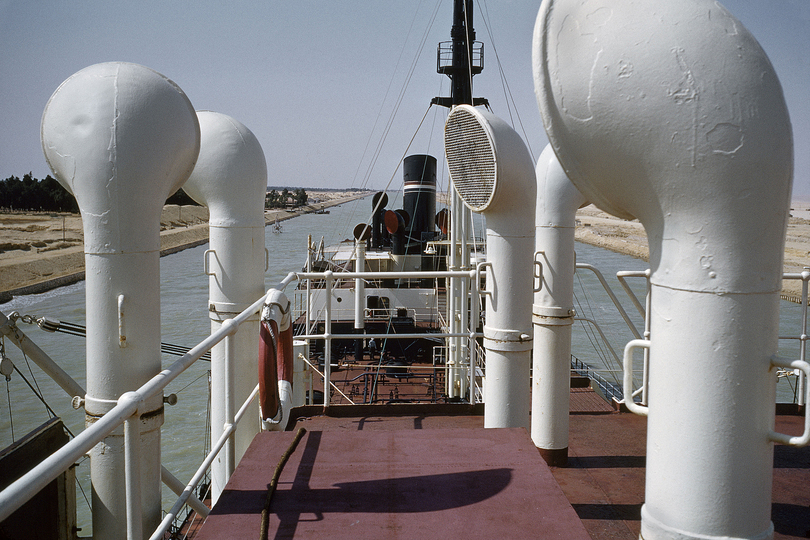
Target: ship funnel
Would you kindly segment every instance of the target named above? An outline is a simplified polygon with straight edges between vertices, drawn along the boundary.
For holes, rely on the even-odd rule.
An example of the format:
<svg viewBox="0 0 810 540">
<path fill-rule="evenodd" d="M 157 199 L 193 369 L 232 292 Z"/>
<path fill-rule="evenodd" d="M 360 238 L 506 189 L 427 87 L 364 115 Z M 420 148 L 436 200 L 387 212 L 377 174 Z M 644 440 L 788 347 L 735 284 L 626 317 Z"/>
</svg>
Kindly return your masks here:
<svg viewBox="0 0 810 540">
<path fill-rule="evenodd" d="M 781 87 L 771 63 L 752 35 L 715 0 L 612 2 L 604 0 L 544 0 L 539 12 L 533 42 L 535 88 L 549 140 L 568 177 L 589 200 L 616 216 L 639 219 L 648 234 L 652 285 L 651 341 L 632 342 L 627 348 L 650 347 L 648 409 L 628 405 L 648 414 L 646 500 L 642 510 L 641 536 L 646 539 L 770 538 L 774 531 L 770 523 L 775 385 L 772 362 L 777 349 L 778 306 L 793 160 L 791 127 Z"/>
<path fill-rule="evenodd" d="M 423 242 L 432 239 L 435 228 L 436 200 L 436 176 L 437 162 L 435 157 L 428 155 L 412 155 L 406 157 L 403 162 L 404 189 L 403 198 L 403 208 L 410 217 L 407 235 L 413 240 L 419 242 L 419 252 L 421 252 Z"/>
<path fill-rule="evenodd" d="M 488 266 L 484 346 L 486 350 L 485 427 L 529 427 L 531 336 L 532 258 L 534 244 L 534 219 L 532 210 L 536 189 L 534 166 L 525 145 L 516 132 L 502 120 L 489 113 L 467 105 L 454 107 L 448 118 L 445 128 L 445 151 L 453 185 L 465 205 L 486 217 L 486 241 Z"/>
<path fill-rule="evenodd" d="M 111 409 L 122 394 L 138 389 L 161 370 L 160 282 L 159 269 L 161 211 L 167 197 L 183 184 L 193 169 L 200 148 L 199 124 L 187 96 L 170 80 L 151 69 L 135 64 L 114 62 L 93 65 L 74 74 L 61 84 L 46 104 L 41 123 L 41 139 L 45 157 L 57 180 L 76 197 L 83 221 L 86 276 L 87 373 L 86 422 L 92 423 Z M 104 509 L 93 513 L 94 538 L 122 538 L 127 536 L 124 442 L 123 432 L 108 436 L 91 451 L 92 507 Z M 164 420 L 161 394 L 148 399 L 138 411 L 141 416 L 141 485 L 143 496 L 143 530 L 154 530 L 161 520 L 160 427 Z"/>
<path fill-rule="evenodd" d="M 198 116 L 201 133 L 200 157 L 184 188 L 188 196 L 209 208 L 209 248 L 204 254 L 205 273 L 209 276 L 209 302 L 208 309 L 212 332 L 219 330 L 222 325 L 248 307 L 264 293 L 264 273 L 266 265 L 264 207 L 267 179 L 266 160 L 260 144 L 252 132 L 240 122 L 226 115 L 209 111 L 199 111 Z M 222 435 L 225 425 L 233 421 L 225 411 L 234 411 L 248 398 L 257 383 L 260 317 L 256 315 L 240 326 L 232 337 L 231 373 L 227 373 L 226 352 L 227 344 L 223 341 L 212 349 L 211 372 L 211 437 L 214 442 Z M 258 405 L 254 402 L 252 412 L 242 422 L 234 437 L 233 461 L 237 463 L 260 428 Z M 219 459 L 212 464 L 212 497 L 216 502 L 229 476 L 228 459 Z M 226 388 L 226 381 L 232 381 L 233 388 Z"/>
</svg>

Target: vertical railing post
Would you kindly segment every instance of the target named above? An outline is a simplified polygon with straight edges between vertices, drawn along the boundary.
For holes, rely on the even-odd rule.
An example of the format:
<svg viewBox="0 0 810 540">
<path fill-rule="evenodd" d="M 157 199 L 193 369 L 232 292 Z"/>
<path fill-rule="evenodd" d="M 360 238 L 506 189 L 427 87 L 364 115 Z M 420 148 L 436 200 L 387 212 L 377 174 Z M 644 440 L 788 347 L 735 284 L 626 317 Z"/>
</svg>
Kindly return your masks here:
<svg viewBox="0 0 810 540">
<path fill-rule="evenodd" d="M 234 343 L 233 334 L 229 334 L 224 340 L 225 356 L 225 362 L 224 415 L 225 422 L 222 430 L 227 430 L 233 425 L 234 417 L 234 372 L 233 360 L 234 358 Z M 228 437 L 224 449 L 225 471 L 225 476 L 224 483 L 227 483 L 235 468 L 235 438 L 233 432 Z M 230 322 L 230 318 L 226 323 Z"/>
<path fill-rule="evenodd" d="M 651 299 L 651 285 L 650 280 L 651 270 L 645 270 L 646 286 L 645 318 L 644 333 L 644 340 L 650 341 L 650 321 Z M 641 404 L 645 406 L 649 405 L 648 404 L 649 361 L 649 348 L 644 348 L 643 353 L 642 394 Z"/>
<path fill-rule="evenodd" d="M 312 333 L 312 325 L 313 319 L 311 315 L 311 287 L 312 279 L 307 277 L 306 290 L 306 333 L 308 334 Z M 307 253 L 306 270 L 308 273 L 312 272 L 312 258 L 313 254 L 312 237 L 310 233 L 307 242 Z"/>
<path fill-rule="evenodd" d="M 460 270 L 466 271 L 470 269 L 470 247 L 469 240 L 471 225 L 471 215 L 469 211 L 466 207 L 462 206 L 463 212 L 461 221 L 462 223 L 461 253 Z M 468 279 L 460 279 L 461 295 L 460 293 L 461 303 L 459 311 L 460 317 L 460 323 L 457 332 L 463 332 L 468 331 L 470 322 L 468 304 L 469 284 Z M 457 361 L 458 375 L 458 379 L 460 383 L 459 393 L 459 397 L 463 398 L 465 391 L 464 387 L 467 377 L 464 376 L 464 367 L 465 359 L 471 356 L 471 351 L 468 346 L 468 341 L 460 337 L 456 339 L 458 340 L 460 350 L 459 357 Z"/>
<path fill-rule="evenodd" d="M 802 333 L 799 339 L 799 360 L 806 362 L 805 356 L 807 352 L 807 281 L 810 276 L 810 268 L 805 267 L 802 273 Z M 804 372 L 800 370 L 799 374 L 797 402 L 800 407 L 804 407 L 806 404 L 804 397 L 804 387 L 807 383 Z"/>
<path fill-rule="evenodd" d="M 127 540 L 142 540 L 143 534 L 142 510 L 140 472 L 141 455 L 140 446 L 140 415 L 136 413 L 129 417 L 124 424 L 125 485 L 126 501 Z"/>
<path fill-rule="evenodd" d="M 471 324 L 469 328 L 469 338 L 468 342 L 469 356 L 469 382 L 470 404 L 475 404 L 475 371 L 477 362 L 478 350 L 476 346 L 475 335 L 477 328 L 477 322 L 479 318 L 480 286 L 480 275 L 477 269 L 472 275 L 473 282 L 470 288 L 473 292 L 471 299 L 471 303 L 472 313 L 470 318 Z"/>
<path fill-rule="evenodd" d="M 331 318 L 332 304 L 331 299 L 334 274 L 330 271 L 326 271 L 325 276 L 326 286 L 325 291 L 326 301 L 325 303 L 326 309 L 324 325 L 325 330 L 324 361 L 324 407 L 328 407 L 331 400 L 331 372 L 332 340 L 331 336 L 332 332 Z"/>
</svg>

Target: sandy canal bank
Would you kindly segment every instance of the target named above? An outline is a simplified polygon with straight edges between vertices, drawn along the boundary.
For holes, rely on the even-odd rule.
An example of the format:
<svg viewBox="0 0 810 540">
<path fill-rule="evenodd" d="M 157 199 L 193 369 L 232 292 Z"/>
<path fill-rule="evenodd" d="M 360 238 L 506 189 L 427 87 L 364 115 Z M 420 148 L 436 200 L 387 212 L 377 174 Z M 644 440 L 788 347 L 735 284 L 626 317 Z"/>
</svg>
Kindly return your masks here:
<svg viewBox="0 0 810 540">
<path fill-rule="evenodd" d="M 19 213 L 0 214 L 0 304 L 18 295 L 39 293 L 84 279 L 84 260 L 82 223 L 79 214 Z M 208 242 L 208 212 L 206 207 L 166 205 L 163 210 L 161 221 L 161 255 L 166 255 Z M 296 217 L 301 214 L 316 212 L 359 198 L 369 196 L 373 192 L 341 191 L 308 191 L 311 204 L 291 211 L 279 210 L 266 210 L 264 224 L 269 225 Z"/>
<path fill-rule="evenodd" d="M 577 226 L 574 238 L 578 241 L 648 261 L 649 252 L 646 234 L 641 224 L 636 221 L 626 221 L 601 211 L 592 204 L 577 211 Z M 787 232 L 784 256 L 784 273 L 797 273 L 810 266 L 810 202 L 793 202 Z M 801 280 L 783 280 L 782 298 L 796 302 L 801 294 Z"/>
<path fill-rule="evenodd" d="M 78 215 L 28 214 L 0 214 L 0 303 L 7 301 L 14 295 L 37 293 L 83 279 L 84 259 L 81 219 Z M 646 235 L 640 222 L 622 220 L 603 212 L 591 205 L 578 211 L 576 237 L 579 241 L 648 261 L 648 247 Z M 201 207 L 168 205 L 164 208 L 161 224 L 161 249 L 163 255 L 206 243 L 208 239 L 207 210 Z M 784 271 L 794 273 L 810 266 L 810 202 L 793 202 L 785 246 Z M 268 225 L 295 217 L 303 213 L 319 211 L 358 198 L 369 196 L 373 192 L 310 191 L 310 199 L 320 201 L 294 211 L 273 210 L 265 212 L 265 220 Z M 796 280 L 784 280 L 782 293 L 785 298 L 794 299 L 801 295 L 801 282 Z"/>
</svg>

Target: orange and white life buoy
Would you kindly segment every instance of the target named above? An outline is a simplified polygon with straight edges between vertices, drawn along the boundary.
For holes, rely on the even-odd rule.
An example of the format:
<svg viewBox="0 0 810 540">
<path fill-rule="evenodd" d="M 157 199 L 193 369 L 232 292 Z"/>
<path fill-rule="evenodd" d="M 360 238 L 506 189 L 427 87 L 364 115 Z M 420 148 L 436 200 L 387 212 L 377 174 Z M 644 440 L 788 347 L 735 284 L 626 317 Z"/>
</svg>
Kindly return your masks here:
<svg viewBox="0 0 810 540">
<path fill-rule="evenodd" d="M 278 335 L 277 324 L 274 320 L 267 321 L 262 319 L 260 327 L 260 343 L 258 368 L 259 388 L 259 397 L 260 415 L 263 420 L 273 419 L 277 416 L 280 405 L 279 400 L 277 368 L 277 343 L 276 336 Z"/>
<path fill-rule="evenodd" d="M 274 430 L 285 430 L 292 401 L 292 385 L 294 365 L 293 352 L 293 331 L 288 312 L 281 311 L 280 323 L 270 315 L 270 306 L 266 305 L 262 317 L 260 329 L 260 343 L 258 372 L 259 378 L 259 402 L 261 418 L 266 428 Z M 282 303 L 274 303 L 273 305 L 280 308 Z"/>
</svg>

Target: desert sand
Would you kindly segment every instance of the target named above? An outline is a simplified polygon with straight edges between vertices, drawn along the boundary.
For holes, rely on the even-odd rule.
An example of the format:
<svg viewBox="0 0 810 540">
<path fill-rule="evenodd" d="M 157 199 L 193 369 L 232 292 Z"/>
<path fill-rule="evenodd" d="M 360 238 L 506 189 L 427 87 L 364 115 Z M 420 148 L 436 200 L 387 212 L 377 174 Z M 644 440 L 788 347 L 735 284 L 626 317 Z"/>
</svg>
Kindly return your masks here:
<svg viewBox="0 0 810 540">
<path fill-rule="evenodd" d="M 626 221 L 601 211 L 592 204 L 577 211 L 577 226 L 575 236 L 578 241 L 635 257 L 647 261 L 649 254 L 646 234 L 641 224 L 637 221 Z M 802 272 L 806 267 L 810 267 L 810 203 L 794 201 L 791 208 L 785 247 L 783 272 L 788 273 Z M 782 298 L 796 302 L 801 295 L 801 280 L 783 280 Z"/>
<path fill-rule="evenodd" d="M 26 213 L 0 213 L 0 303 L 10 300 L 13 296 L 43 292 L 50 289 L 76 282 L 84 278 L 84 261 L 82 220 L 78 214 Z M 208 239 L 208 211 L 205 207 L 166 205 L 163 210 L 161 220 L 161 256 L 206 243 Z M 318 201 L 292 211 L 274 210 L 265 210 L 265 223 L 269 224 L 333 206 L 361 197 L 368 196 L 372 192 L 326 191 L 308 191 L 310 201 Z"/>
<path fill-rule="evenodd" d="M 0 302 L 8 301 L 13 295 L 36 293 L 83 279 L 84 260 L 81 218 L 75 214 L 13 214 L 0 214 Z M 576 240 L 648 261 L 648 243 L 643 227 L 636 221 L 626 221 L 607 214 L 592 206 L 587 206 L 577 213 Z M 161 223 L 161 251 L 163 255 L 205 243 L 208 238 L 207 211 L 204 207 L 168 205 L 164 208 Z M 810 265 L 810 202 L 793 202 L 785 247 L 784 272 L 800 272 Z M 356 192 L 308 191 L 309 199 L 318 201 L 295 211 L 267 210 L 264 218 L 267 224 L 292 218 L 302 213 L 320 210 L 360 197 L 368 196 L 371 192 Z M 784 280 L 782 293 L 784 298 L 795 301 L 801 294 L 801 280 Z"/>
</svg>

